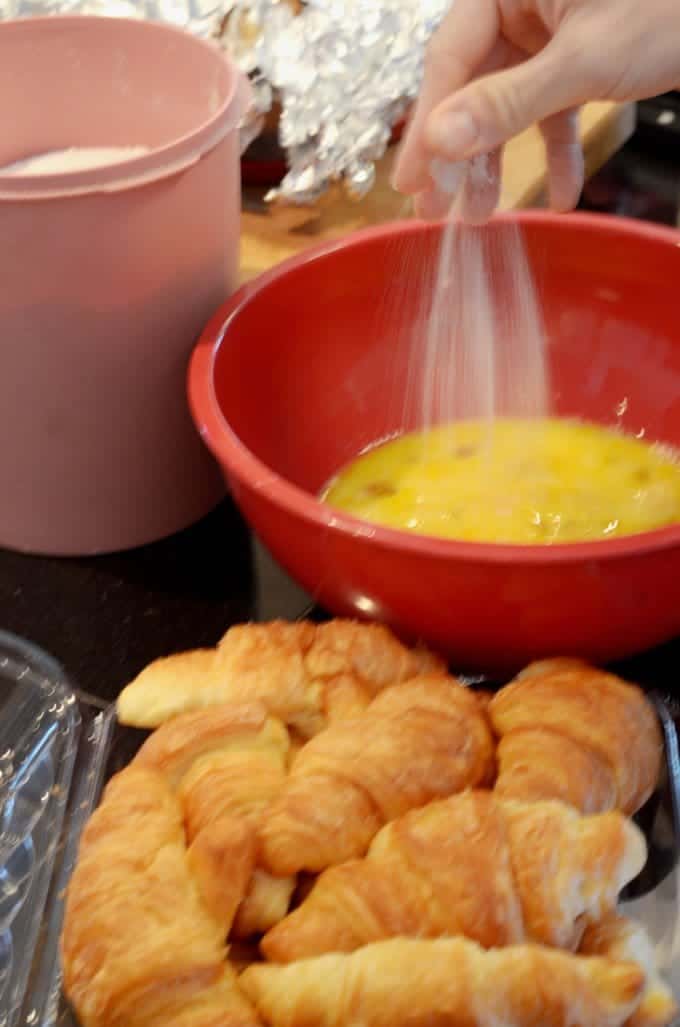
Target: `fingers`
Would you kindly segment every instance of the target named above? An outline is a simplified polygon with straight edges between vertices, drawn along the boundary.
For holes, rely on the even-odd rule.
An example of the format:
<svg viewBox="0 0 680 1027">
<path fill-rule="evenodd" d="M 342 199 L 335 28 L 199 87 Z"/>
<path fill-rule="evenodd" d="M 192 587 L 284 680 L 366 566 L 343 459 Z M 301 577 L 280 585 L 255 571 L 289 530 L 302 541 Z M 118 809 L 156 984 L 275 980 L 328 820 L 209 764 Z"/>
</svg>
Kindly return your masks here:
<svg viewBox="0 0 680 1027">
<path fill-rule="evenodd" d="M 457 161 L 491 151 L 537 122 L 546 121 L 561 111 L 578 105 L 589 91 L 573 60 L 570 68 L 568 49 L 558 35 L 538 55 L 505 70 L 477 79 L 441 103 L 426 120 L 424 127 L 425 145 L 431 156 Z"/>
<path fill-rule="evenodd" d="M 551 208 L 557 211 L 566 212 L 576 208 L 583 186 L 584 178 L 584 159 L 578 131 L 578 111 L 565 111 L 543 121 L 540 127 L 546 146 Z M 501 151 L 497 149 L 488 155 L 486 165 L 477 165 L 477 172 L 467 176 L 455 203 L 455 213 L 464 223 L 481 224 L 487 221 L 498 204 L 501 178 Z M 416 216 L 428 220 L 438 220 L 446 217 L 451 208 L 452 198 L 440 188 L 431 186 L 416 196 L 415 208 Z"/>
<path fill-rule="evenodd" d="M 416 195 L 414 202 L 414 212 L 417 218 L 424 220 L 440 220 L 444 218 L 448 215 L 451 204 L 451 197 L 434 186 L 430 186 Z"/>
<path fill-rule="evenodd" d="M 550 205 L 554 210 L 563 212 L 570 211 L 577 205 L 584 184 L 584 159 L 578 131 L 578 111 L 565 111 L 543 121 L 540 127 L 546 146 L 549 184 L 550 188 Z"/>
<path fill-rule="evenodd" d="M 426 61 L 422 88 L 412 117 L 403 140 L 393 176 L 393 183 L 396 189 L 407 194 L 415 194 L 429 188 L 431 184 L 428 172 L 428 156 L 423 144 L 424 126 L 430 114 L 442 101 L 465 85 L 494 46 L 499 30 L 496 0 L 454 0 L 453 6 L 431 41 Z"/>
<path fill-rule="evenodd" d="M 467 171 L 459 193 L 454 197 L 434 185 L 418 194 L 415 201 L 415 212 L 417 217 L 426 220 L 441 220 L 451 212 L 455 218 L 467 224 L 478 225 L 485 223 L 492 215 L 498 203 L 500 191 L 501 171 L 501 150 L 495 150 Z"/>
<path fill-rule="evenodd" d="M 469 165 L 465 162 L 455 164 L 444 162 L 435 158 L 430 164 L 429 171 L 432 182 L 431 187 L 418 194 L 414 203 L 416 215 L 423 219 L 432 220 L 442 218 L 448 214 L 465 183 L 469 170 Z"/>
<path fill-rule="evenodd" d="M 481 225 L 488 221 L 497 206 L 500 194 L 501 170 L 501 149 L 496 149 L 490 153 L 482 164 L 473 167 L 467 179 L 458 203 L 456 213 L 460 220 L 467 224 L 474 225 Z"/>
</svg>

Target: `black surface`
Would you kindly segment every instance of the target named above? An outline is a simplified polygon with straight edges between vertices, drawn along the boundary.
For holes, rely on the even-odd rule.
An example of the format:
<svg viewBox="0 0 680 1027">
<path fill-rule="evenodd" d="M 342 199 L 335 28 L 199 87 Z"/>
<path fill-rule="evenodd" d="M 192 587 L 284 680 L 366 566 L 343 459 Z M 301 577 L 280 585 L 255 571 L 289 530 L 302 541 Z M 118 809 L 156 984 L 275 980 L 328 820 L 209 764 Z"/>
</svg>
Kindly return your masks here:
<svg viewBox="0 0 680 1027">
<path fill-rule="evenodd" d="M 37 643 L 58 659 L 78 686 L 102 698 L 113 698 L 127 680 L 158 654 L 215 643 L 228 623 L 254 615 L 253 550 L 249 532 L 231 503 L 227 501 L 199 525 L 166 541 L 125 553 L 89 559 L 47 559 L 0 551 L 0 625 Z"/>
<path fill-rule="evenodd" d="M 47 559 L 0 550 L 0 626 L 41 646 L 61 663 L 77 687 L 103 699 L 114 699 L 123 685 L 156 656 L 216 643 L 230 624 L 251 619 L 299 616 L 309 605 L 309 600 L 253 540 L 249 530 L 229 498 L 199 524 L 171 538 L 143 548 L 109 556 L 73 559 Z"/>
<path fill-rule="evenodd" d="M 124 554 L 88 559 L 60 560 L 31 557 L 0 551 L 0 627 L 32 640 L 58 659 L 79 687 L 104 699 L 114 699 L 121 687 L 149 661 L 162 654 L 215 643 L 230 624 L 241 620 L 299 616 L 309 607 L 309 600 L 274 564 L 255 542 L 233 504 L 228 499 L 199 525 L 163 542 Z M 678 139 L 677 126 L 658 125 L 660 111 L 680 109 L 663 98 L 641 109 L 640 127 L 631 143 L 588 185 L 582 207 L 676 223 L 680 175 L 680 157 L 669 141 Z M 676 679 L 680 665 L 680 641 L 619 668 L 641 683 L 677 695 Z"/>
<path fill-rule="evenodd" d="M 637 109 L 637 128 L 632 138 L 601 171 L 591 178 L 585 188 L 581 203 L 581 209 L 631 217 L 673 226 L 679 224 L 680 182 L 680 93 L 672 93 L 640 103 Z"/>
</svg>

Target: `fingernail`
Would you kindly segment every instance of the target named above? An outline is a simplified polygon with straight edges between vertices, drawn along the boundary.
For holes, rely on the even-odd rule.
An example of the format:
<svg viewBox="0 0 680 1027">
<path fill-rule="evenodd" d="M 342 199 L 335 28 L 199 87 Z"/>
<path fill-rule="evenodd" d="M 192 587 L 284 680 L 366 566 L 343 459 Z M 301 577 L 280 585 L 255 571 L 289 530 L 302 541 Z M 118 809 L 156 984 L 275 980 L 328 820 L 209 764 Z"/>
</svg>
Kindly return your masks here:
<svg viewBox="0 0 680 1027">
<path fill-rule="evenodd" d="M 432 120 L 428 133 L 430 145 L 439 153 L 449 159 L 458 159 L 467 155 L 467 151 L 474 145 L 478 138 L 479 132 L 476 122 L 468 112 L 455 111 L 457 112 L 442 113 Z"/>
</svg>

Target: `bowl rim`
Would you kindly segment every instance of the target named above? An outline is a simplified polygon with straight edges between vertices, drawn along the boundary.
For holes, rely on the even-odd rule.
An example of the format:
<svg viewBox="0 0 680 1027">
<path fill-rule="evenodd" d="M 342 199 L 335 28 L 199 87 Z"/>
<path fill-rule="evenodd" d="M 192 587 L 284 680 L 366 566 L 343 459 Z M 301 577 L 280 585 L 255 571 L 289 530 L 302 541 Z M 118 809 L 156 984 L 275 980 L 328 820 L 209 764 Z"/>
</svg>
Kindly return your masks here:
<svg viewBox="0 0 680 1027">
<path fill-rule="evenodd" d="M 320 528 L 354 538 L 370 540 L 372 545 L 416 555 L 478 563 L 524 563 L 543 566 L 619 559 L 660 551 L 680 544 L 680 523 L 617 538 L 546 545 L 463 541 L 407 532 L 362 520 L 340 511 L 283 477 L 258 458 L 237 435 L 219 405 L 215 386 L 214 367 L 233 320 L 271 284 L 287 274 L 350 246 L 359 246 L 400 233 L 411 235 L 432 229 L 436 223 L 410 219 L 366 228 L 334 240 L 315 245 L 281 262 L 244 285 L 222 305 L 207 324 L 193 352 L 188 371 L 188 393 L 191 412 L 202 439 L 227 473 L 248 489 L 265 495 L 274 506 Z M 563 219 L 565 228 L 600 228 L 605 225 L 619 235 L 633 235 L 680 248 L 680 232 L 673 228 L 627 218 L 580 212 L 566 215 L 537 210 L 503 212 L 494 216 L 494 221 L 547 225 Z"/>
<path fill-rule="evenodd" d="M 182 27 L 166 21 L 128 16 L 72 13 L 60 13 L 0 20 L 0 45 L 22 36 L 40 38 L 43 34 L 54 35 L 70 33 L 74 47 L 81 37 L 93 32 L 105 37 L 109 28 L 116 28 L 127 34 L 147 35 L 159 42 L 173 40 L 185 48 L 201 52 L 205 61 L 210 60 L 224 79 L 224 93 L 214 110 L 205 113 L 192 128 L 145 152 L 118 162 L 74 171 L 54 171 L 47 174 L 5 174 L 0 168 L 0 200 L 16 202 L 36 201 L 106 191 L 113 192 L 149 184 L 184 171 L 220 144 L 227 135 L 237 129 L 251 97 L 251 89 L 246 77 L 215 40 L 198 36 Z"/>
</svg>

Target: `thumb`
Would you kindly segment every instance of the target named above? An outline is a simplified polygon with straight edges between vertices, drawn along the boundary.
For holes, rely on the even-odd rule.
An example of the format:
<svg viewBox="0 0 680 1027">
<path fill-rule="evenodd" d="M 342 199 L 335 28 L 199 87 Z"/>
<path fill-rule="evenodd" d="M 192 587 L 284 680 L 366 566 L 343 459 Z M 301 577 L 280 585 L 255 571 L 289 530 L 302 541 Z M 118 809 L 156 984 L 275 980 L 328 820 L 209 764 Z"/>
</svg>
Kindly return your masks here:
<svg viewBox="0 0 680 1027">
<path fill-rule="evenodd" d="M 433 109 L 425 125 L 424 140 L 428 151 L 449 160 L 463 160 L 497 148 L 535 123 L 540 122 L 566 109 L 578 106 L 589 98 L 589 90 L 579 65 L 578 56 L 574 59 L 555 38 L 539 54 L 508 69 L 477 79 Z"/>
</svg>

